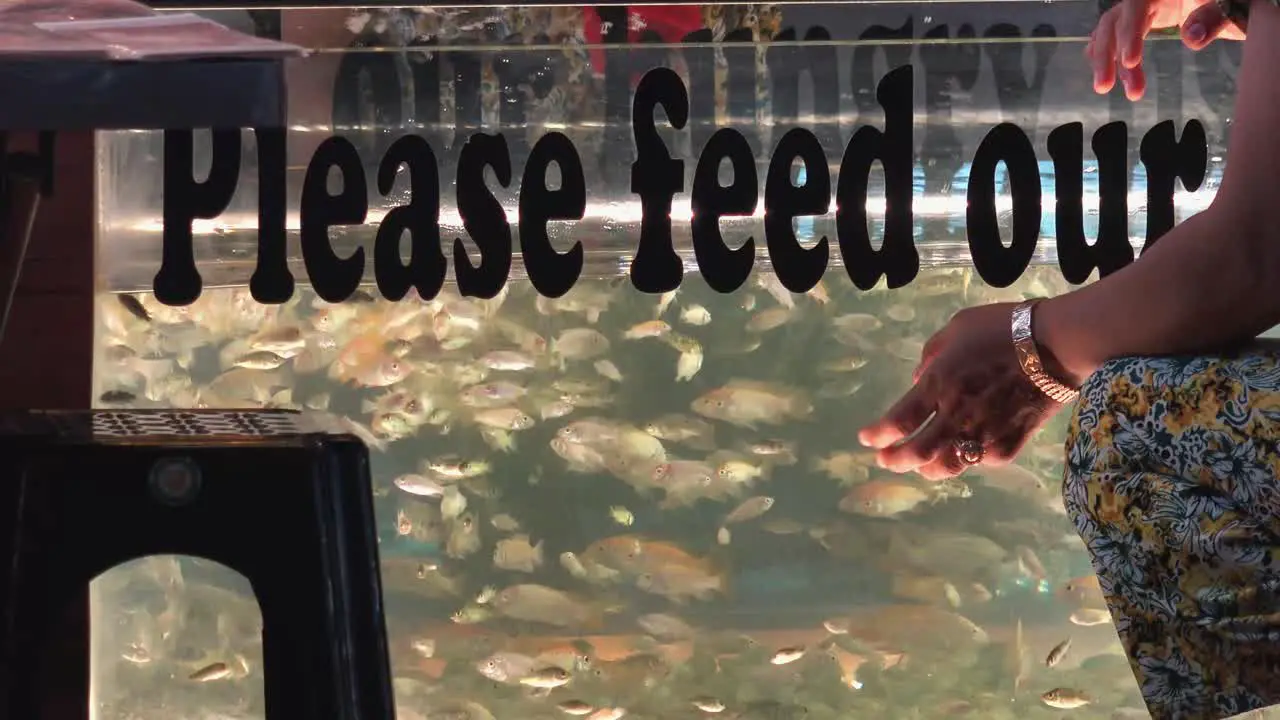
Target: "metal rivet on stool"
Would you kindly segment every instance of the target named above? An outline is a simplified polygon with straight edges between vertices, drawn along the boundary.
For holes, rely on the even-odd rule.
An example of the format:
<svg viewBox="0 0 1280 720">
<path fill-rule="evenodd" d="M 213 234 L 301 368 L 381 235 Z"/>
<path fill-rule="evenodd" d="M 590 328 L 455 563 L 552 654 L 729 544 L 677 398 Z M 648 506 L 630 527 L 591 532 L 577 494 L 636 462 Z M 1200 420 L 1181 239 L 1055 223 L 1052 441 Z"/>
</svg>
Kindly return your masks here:
<svg viewBox="0 0 1280 720">
<path fill-rule="evenodd" d="M 153 494 L 161 502 L 169 505 L 178 506 L 186 505 L 194 501 L 200 492 L 201 476 L 199 467 L 190 458 L 177 457 L 158 460 L 152 467 L 150 475 L 150 483 Z"/>
</svg>

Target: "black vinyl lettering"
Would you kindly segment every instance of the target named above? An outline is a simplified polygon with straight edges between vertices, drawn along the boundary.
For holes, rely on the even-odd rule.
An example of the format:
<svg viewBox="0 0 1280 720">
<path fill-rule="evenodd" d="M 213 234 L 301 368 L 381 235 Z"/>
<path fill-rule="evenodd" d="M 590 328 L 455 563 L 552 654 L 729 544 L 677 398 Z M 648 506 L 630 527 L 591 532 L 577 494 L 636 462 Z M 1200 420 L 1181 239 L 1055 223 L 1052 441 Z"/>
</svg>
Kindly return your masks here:
<svg viewBox="0 0 1280 720">
<path fill-rule="evenodd" d="M 1082 284 L 1099 264 L 1094 255 L 1106 252 L 1106 247 L 1100 243 L 1094 247 L 1090 247 L 1084 232 L 1083 213 L 1083 124 L 1076 122 L 1060 126 L 1051 131 L 1047 139 L 1047 148 L 1054 166 L 1056 247 L 1059 266 L 1064 277 L 1071 284 Z"/>
<path fill-rule="evenodd" d="M 977 87 L 984 55 L 992 64 L 994 95 L 1007 122 L 990 129 L 972 156 L 965 229 L 975 270 L 988 284 L 1005 288 L 1024 273 L 1034 256 L 1043 208 L 1034 145 L 1048 67 L 1057 49 L 1055 28 L 996 23 L 981 33 L 990 43 L 947 41 L 976 39 L 974 27 L 925 24 L 924 43 L 912 43 L 915 19 L 909 14 L 899 27 L 867 26 L 850 53 L 849 86 L 840 85 L 841 59 L 826 27 L 810 26 L 800 43 L 794 27 L 758 43 L 753 28 L 733 26 L 722 39 L 727 127 L 717 127 L 717 55 L 709 27 L 684 34 L 680 50 L 688 85 L 672 68 L 663 36 L 650 27 L 636 32 L 627 6 L 597 7 L 607 51 L 602 96 L 604 146 L 589 174 L 608 198 L 628 190 L 639 197 L 642 215 L 630 276 L 634 288 L 651 294 L 678 288 L 684 263 L 673 247 L 671 209 L 676 195 L 685 191 L 685 163 L 696 157 L 691 198 L 693 251 L 708 286 L 725 294 L 741 288 L 753 269 L 756 248 L 750 232 L 735 250 L 719 226 L 722 217 L 751 217 L 763 194 L 764 240 L 777 278 L 790 292 L 805 293 L 821 281 L 829 261 L 831 168 L 826 156 L 841 150 L 842 101 L 851 89 L 860 125 L 843 147 L 836 187 L 835 234 L 852 284 L 866 291 L 885 278 L 890 289 L 908 285 L 920 270 L 913 218 L 913 52 L 921 53 L 924 117 L 920 154 L 926 195 L 946 195 L 967 158 L 952 109 Z M 531 101 L 546 99 L 562 76 L 558 53 L 516 52 L 492 57 L 500 96 L 498 125 L 520 135 L 483 134 L 482 87 L 489 56 L 474 46 L 461 52 L 345 53 L 334 77 L 332 117 L 336 135 L 319 144 L 305 172 L 301 200 L 301 251 L 310 282 L 323 300 L 339 303 L 352 295 L 365 277 L 365 248 L 340 258 L 329 228 L 365 223 L 370 199 L 364 164 L 378 158 L 377 188 L 388 201 L 403 170 L 410 185 L 376 229 L 372 271 L 381 295 L 396 302 L 414 290 L 425 299 L 437 296 L 447 277 L 448 259 L 440 238 L 441 177 L 454 177 L 461 224 L 479 249 L 480 263 L 471 264 L 462 238 L 454 238 L 453 255 L 459 289 L 464 296 L 493 298 L 511 277 L 512 229 L 503 209 L 514 199 L 520 209 L 520 250 L 534 288 L 543 296 L 561 297 L 578 282 L 586 257 L 582 242 L 561 253 L 551 242 L 553 221 L 579 221 L 586 215 L 588 174 L 572 140 L 555 131 L 531 141 Z M 1210 156 L 1205 126 L 1189 119 L 1181 131 L 1169 119 L 1149 128 L 1136 148 L 1127 141 L 1131 122 L 1113 121 L 1095 130 L 1090 141 L 1098 165 L 1099 231 L 1094 243 L 1085 236 L 1083 124 L 1053 127 L 1046 144 L 1055 172 L 1057 247 L 1063 277 L 1075 285 L 1133 262 L 1127 197 L 1139 160 L 1147 174 L 1145 252 L 1174 226 L 1177 183 L 1194 193 L 1205 181 Z M 207 181 L 195 182 L 192 130 L 164 132 L 163 257 L 153 285 L 158 301 L 187 306 L 201 296 L 202 282 L 195 260 L 193 220 L 216 218 L 231 205 L 245 154 L 241 130 L 217 129 L 212 135 L 212 166 Z M 287 254 L 287 130 L 255 127 L 259 247 L 249 289 L 257 303 L 284 303 L 296 289 Z M 1194 72 L 1208 111 L 1225 135 L 1240 57 L 1239 44 L 1216 43 L 1194 57 Z M 1184 56 L 1171 42 L 1152 47 L 1147 62 L 1157 117 L 1182 117 Z M 874 249 L 865 204 L 874 163 L 884 168 L 886 209 L 882 247 Z M 1012 237 L 1002 243 L 995 205 L 996 171 L 1004 164 L 1013 201 Z M 960 239 L 953 218 L 921 218 L 926 236 Z M 772 117 L 761 118 L 758 54 L 764 44 Z M 1133 105 L 1115 92 L 1108 99 L 1113 117 L 1133 121 Z M 454 86 L 454 123 L 441 125 L 443 83 Z M 801 107 L 801 75 L 812 82 L 813 124 Z M 797 237 L 795 218 L 817 218 L 804 233 Z M 722 186 L 719 171 L 727 158 L 734 180 Z M 880 52 L 891 69 L 875 84 Z M 505 39 L 547 45 L 547 35 Z M 435 49 L 436 40 L 416 40 L 409 47 Z M 499 185 L 488 188 L 485 167 L 492 167 Z M 763 188 L 756 163 L 769 158 Z M 559 188 L 547 178 L 553 163 L 560 176 Z M 400 259 L 405 232 L 409 232 L 409 257 Z M 762 132 L 779 139 L 770 154 Z M 513 185 L 513 168 L 524 166 L 518 187 Z M 331 193 L 330 178 L 337 174 L 342 190 Z M 406 123 L 417 128 L 413 135 L 398 134 Z M 643 74 L 632 97 L 631 78 Z"/>
<path fill-rule="evenodd" d="M 410 181 L 409 203 L 390 210 L 378 227 L 374 250 L 374 271 L 377 287 L 384 298 L 393 301 L 401 300 L 412 286 L 423 300 L 433 299 L 442 289 L 447 270 L 447 262 L 440 243 L 439 220 L 440 186 L 436 156 L 425 139 L 417 135 L 405 135 L 392 144 L 380 162 L 377 178 L 379 192 L 385 197 L 391 193 L 401 166 L 407 167 Z M 401 240 L 406 231 L 410 236 L 410 254 L 408 266 L 402 262 L 400 250 Z"/>
<path fill-rule="evenodd" d="M 550 220 L 579 220 L 584 216 L 586 207 L 586 190 L 583 164 L 570 139 L 560 132 L 551 132 L 540 138 L 533 148 L 522 176 L 519 198 L 519 236 L 522 258 L 531 283 L 540 294 L 547 297 L 562 297 L 577 282 L 583 268 L 585 252 L 581 243 L 577 242 L 565 253 L 558 253 L 550 242 L 546 224 Z M 553 162 L 558 166 L 561 186 L 555 190 L 547 188 L 547 171 Z"/>
<path fill-rule="evenodd" d="M 971 163 L 967 195 L 967 232 L 974 268 L 982 279 L 992 286 L 1001 288 L 1010 286 L 1025 272 L 1034 254 L 1040 231 L 1042 199 L 1038 164 L 1032 144 L 1024 131 L 1010 123 L 1003 123 L 990 130 L 980 144 Z M 995 173 L 1001 160 L 1006 165 L 1013 204 L 1013 226 L 1010 247 L 1004 247 L 1001 241 L 995 204 Z"/>
<path fill-rule="evenodd" d="M 1123 232 L 1100 232 L 1097 241 L 1090 246 L 1084 231 L 1083 184 L 1083 124 L 1076 122 L 1057 127 L 1049 134 L 1047 148 L 1054 167 L 1056 207 L 1055 211 L 1056 243 L 1059 266 L 1064 277 L 1069 283 L 1078 284 L 1085 282 L 1095 269 L 1109 273 L 1132 261 L 1133 257 L 1127 234 L 1127 220 Z M 1108 177 L 1107 190 L 1118 187 L 1127 193 L 1127 184 L 1117 184 L 1114 177 Z M 1109 208 L 1114 204 L 1114 197 L 1105 199 L 1105 191 L 1101 191 Z M 1126 150 L 1122 146 L 1119 150 L 1122 156 Z M 1095 134 L 1095 150 L 1099 138 Z"/>
<path fill-rule="evenodd" d="M 749 236 L 737 250 L 726 245 L 718 224 L 722 216 L 751 216 L 758 202 L 758 180 L 753 152 L 749 143 L 736 129 L 722 128 L 712 135 L 700 156 L 696 167 L 691 201 L 692 209 L 691 233 L 695 256 L 699 269 L 708 286 L 719 293 L 730 293 L 742 286 L 749 277 L 755 258 L 755 239 Z M 726 187 L 719 183 L 719 171 L 723 159 L 729 159 L 733 169 L 733 182 Z"/>
<path fill-rule="evenodd" d="M 814 133 L 797 127 L 785 133 L 774 150 L 767 174 L 765 194 L 765 221 L 766 245 L 772 266 L 781 284 L 793 293 L 807 293 L 824 277 L 829 259 L 829 242 L 826 236 L 821 237 L 812 248 L 805 248 L 799 244 L 791 221 L 798 216 L 827 214 L 830 205 L 831 189 L 830 174 L 824 150 Z M 799 186 L 793 185 L 792 164 L 797 157 L 804 163 L 805 183 Z"/>
<path fill-rule="evenodd" d="M 1100 277 L 1104 277 L 1132 262 L 1134 256 L 1129 236 L 1128 191 L 1131 178 L 1128 144 L 1128 128 L 1124 122 L 1111 122 L 1097 129 L 1092 136 L 1092 148 L 1098 163 L 1099 229 L 1095 245 L 1106 249 L 1101 252 L 1095 252 Z"/>
<path fill-rule="evenodd" d="M 367 218 L 368 202 L 367 181 L 359 154 L 352 142 L 344 137 L 329 137 L 319 145 L 307 167 L 303 183 L 300 207 L 300 242 L 305 268 L 316 294 L 328 303 L 344 302 L 357 290 L 364 273 L 366 251 L 358 246 L 348 258 L 339 258 L 333 250 L 328 229 L 334 226 L 363 224 Z M 331 168 L 338 170 L 342 180 L 342 189 L 338 195 L 331 195 L 327 186 Z"/>
<path fill-rule="evenodd" d="M 194 180 L 194 130 L 164 130 L 163 187 L 163 225 L 161 266 L 153 281 L 153 293 L 162 304 L 173 306 L 184 306 L 193 303 L 202 294 L 202 280 L 195 262 L 192 220 L 217 218 L 229 205 L 238 183 L 241 153 L 241 131 L 237 129 L 214 129 L 211 141 L 211 169 L 204 183 Z"/>
<path fill-rule="evenodd" d="M 1202 124 L 1192 119 L 1185 124 L 1181 138 L 1177 137 L 1173 121 L 1166 120 L 1151 128 L 1144 136 L 1140 145 L 1140 156 L 1147 174 L 1147 225 L 1143 253 L 1175 225 L 1174 195 L 1176 178 L 1190 192 L 1196 191 L 1205 179 L 1208 155 L 1206 135 Z"/>
<path fill-rule="evenodd" d="M 265 304 L 279 304 L 288 301 L 293 295 L 295 287 L 294 279 L 288 267 L 286 239 L 286 184 L 287 148 L 285 129 L 281 127 L 269 128 L 254 129 L 258 158 L 258 242 L 256 266 L 250 280 L 250 292 L 255 301 Z"/>
<path fill-rule="evenodd" d="M 511 228 L 501 203 L 485 184 L 484 167 L 492 167 L 500 187 L 509 188 L 512 178 L 512 166 L 505 137 L 501 134 L 476 133 L 464 144 L 459 158 L 457 176 L 457 205 L 465 230 L 480 250 L 480 265 L 472 265 L 462 239 L 456 237 L 453 246 L 453 259 L 458 290 L 463 297 L 494 298 L 508 281 L 512 262 L 512 243 Z"/>
<path fill-rule="evenodd" d="M 673 158 L 657 131 L 653 111 L 661 105 L 671 126 L 682 130 L 688 120 L 689 104 L 688 93 L 678 74 L 668 68 L 659 67 L 649 71 L 642 77 L 633 99 L 632 128 L 637 159 L 631 164 L 631 191 L 641 197 L 642 215 L 639 240 L 630 271 L 631 282 L 636 289 L 648 293 L 661 293 L 676 289 L 683 278 L 683 263 L 674 250 L 670 215 L 674 194 L 684 191 L 684 162 Z"/>
<path fill-rule="evenodd" d="M 909 64 L 892 70 L 881 79 L 876 96 L 884 110 L 885 130 L 864 126 L 856 131 L 844 150 L 837 185 L 837 235 L 847 273 L 857 288 L 869 290 L 884 276 L 890 289 L 901 287 L 915 279 L 919 269 L 919 255 L 913 241 L 912 206 L 913 144 L 912 140 L 913 98 L 913 69 Z M 866 205 L 869 175 L 876 159 L 882 163 L 886 180 L 886 206 L 884 238 L 879 251 L 872 247 L 867 224 Z"/>
</svg>

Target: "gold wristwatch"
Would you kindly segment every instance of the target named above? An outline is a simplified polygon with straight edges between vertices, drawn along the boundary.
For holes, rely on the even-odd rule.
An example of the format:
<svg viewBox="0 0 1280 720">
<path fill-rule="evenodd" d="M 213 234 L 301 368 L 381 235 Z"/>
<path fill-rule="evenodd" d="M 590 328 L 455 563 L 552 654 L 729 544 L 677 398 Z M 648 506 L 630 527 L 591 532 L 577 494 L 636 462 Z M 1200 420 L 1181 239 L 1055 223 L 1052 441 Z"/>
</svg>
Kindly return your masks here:
<svg viewBox="0 0 1280 720">
<path fill-rule="evenodd" d="M 1045 371 L 1034 340 L 1032 330 L 1032 309 L 1043 298 L 1033 298 L 1017 305 L 1012 312 L 1012 340 L 1019 363 L 1028 380 L 1047 396 L 1056 402 L 1064 404 L 1072 402 L 1078 397 L 1079 392 L 1056 380 Z"/>
</svg>

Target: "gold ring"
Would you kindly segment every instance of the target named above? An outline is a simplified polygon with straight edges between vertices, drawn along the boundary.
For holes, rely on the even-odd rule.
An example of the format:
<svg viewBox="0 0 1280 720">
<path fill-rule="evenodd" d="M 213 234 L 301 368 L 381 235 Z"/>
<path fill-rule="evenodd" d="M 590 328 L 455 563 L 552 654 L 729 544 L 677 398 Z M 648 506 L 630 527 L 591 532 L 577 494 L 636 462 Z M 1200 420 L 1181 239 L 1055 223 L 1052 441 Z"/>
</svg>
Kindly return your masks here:
<svg viewBox="0 0 1280 720">
<path fill-rule="evenodd" d="M 975 465 L 981 462 L 985 455 L 985 449 L 981 443 L 975 440 L 963 440 L 956 443 L 955 450 L 958 458 L 966 465 Z"/>
</svg>

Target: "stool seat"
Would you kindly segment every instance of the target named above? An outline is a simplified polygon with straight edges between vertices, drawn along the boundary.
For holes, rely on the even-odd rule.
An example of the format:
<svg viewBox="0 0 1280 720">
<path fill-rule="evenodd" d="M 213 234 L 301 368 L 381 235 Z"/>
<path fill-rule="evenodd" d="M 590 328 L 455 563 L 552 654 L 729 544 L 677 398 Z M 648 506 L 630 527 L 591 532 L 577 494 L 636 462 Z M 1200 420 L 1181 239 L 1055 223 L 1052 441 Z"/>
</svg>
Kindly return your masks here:
<svg viewBox="0 0 1280 720">
<path fill-rule="evenodd" d="M 261 608 L 266 716 L 268 720 L 393 720 L 393 707 L 367 448 L 355 437 L 309 432 L 303 415 L 286 411 L 50 411 L 0 415 L 0 717 L 40 719 L 39 673 L 59 670 L 31 662 L 42 646 L 55 641 L 68 603 L 85 594 L 89 581 L 120 563 L 148 555 L 179 554 L 211 559 L 246 577 Z M 86 686 L 83 705 L 88 713 L 89 693 Z"/>
</svg>

